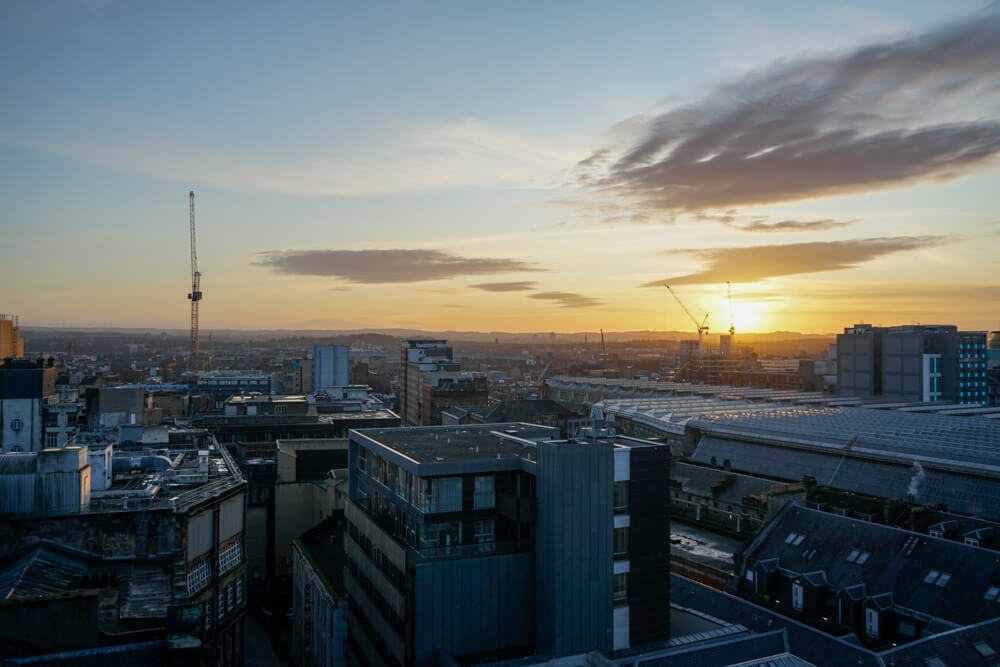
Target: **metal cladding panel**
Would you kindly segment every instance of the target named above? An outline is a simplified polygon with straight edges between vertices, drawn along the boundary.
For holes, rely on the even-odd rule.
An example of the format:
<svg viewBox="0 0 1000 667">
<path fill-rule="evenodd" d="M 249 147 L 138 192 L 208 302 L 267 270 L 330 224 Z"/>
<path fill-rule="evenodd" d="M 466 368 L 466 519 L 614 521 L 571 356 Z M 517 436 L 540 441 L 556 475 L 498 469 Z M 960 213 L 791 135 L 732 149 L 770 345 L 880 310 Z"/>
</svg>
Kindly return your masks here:
<svg viewBox="0 0 1000 667">
<path fill-rule="evenodd" d="M 0 513 L 32 512 L 40 510 L 35 501 L 37 474 L 0 474 Z"/>
<path fill-rule="evenodd" d="M 537 449 L 537 478 L 538 516 L 536 531 L 536 583 L 537 648 L 540 652 L 567 653 L 595 650 L 610 651 L 613 645 L 612 585 L 613 575 L 613 447 L 609 444 L 541 442 Z"/>
<path fill-rule="evenodd" d="M 207 552 L 214 546 L 214 511 L 208 510 L 193 517 L 188 521 L 187 544 L 187 559 L 191 561 Z"/>
<path fill-rule="evenodd" d="M 670 637 L 669 609 L 670 599 L 670 452 L 668 444 L 657 447 L 636 447 L 631 449 L 631 478 L 629 486 L 629 513 L 630 517 L 629 548 L 630 569 L 629 582 L 629 614 L 630 645 L 635 646 L 656 641 L 667 641 Z"/>
<path fill-rule="evenodd" d="M 453 656 L 517 647 L 531 648 L 535 640 L 535 626 L 534 553 L 526 552 L 520 554 L 449 560 L 419 564 L 414 567 L 414 611 L 413 620 L 414 664 L 418 667 L 436 665 L 435 648 Z"/>
<path fill-rule="evenodd" d="M 244 530 L 245 501 L 245 495 L 241 494 L 223 502 L 220 508 L 219 533 L 219 542 L 222 542 L 239 533 Z"/>
</svg>

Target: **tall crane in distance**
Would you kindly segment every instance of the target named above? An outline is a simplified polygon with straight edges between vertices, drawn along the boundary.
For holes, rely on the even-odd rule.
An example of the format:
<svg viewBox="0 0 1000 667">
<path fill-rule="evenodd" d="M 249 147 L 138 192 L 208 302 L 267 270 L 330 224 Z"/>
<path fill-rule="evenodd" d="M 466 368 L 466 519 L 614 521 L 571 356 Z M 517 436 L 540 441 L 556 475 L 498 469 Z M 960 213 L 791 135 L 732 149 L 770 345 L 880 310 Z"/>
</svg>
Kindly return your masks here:
<svg viewBox="0 0 1000 667">
<path fill-rule="evenodd" d="M 731 286 L 729 281 L 727 281 L 727 294 L 731 320 L 731 324 L 729 329 L 729 333 L 732 338 L 731 342 L 735 345 L 735 332 L 734 315 L 731 292 Z"/>
<path fill-rule="evenodd" d="M 191 270 L 192 288 L 187 297 L 191 302 L 190 362 L 189 369 L 193 371 L 198 370 L 199 348 L 199 301 L 203 298 L 200 289 L 200 279 L 201 275 L 197 264 L 195 218 L 195 192 L 190 190 L 189 195 L 190 222 Z"/>
<path fill-rule="evenodd" d="M 698 354 L 701 355 L 702 345 L 703 335 L 709 331 L 709 327 L 707 326 L 708 314 L 706 314 L 701 323 L 699 323 L 668 284 L 663 284 L 697 328 L 699 345 L 698 350 L 699 350 Z"/>
</svg>

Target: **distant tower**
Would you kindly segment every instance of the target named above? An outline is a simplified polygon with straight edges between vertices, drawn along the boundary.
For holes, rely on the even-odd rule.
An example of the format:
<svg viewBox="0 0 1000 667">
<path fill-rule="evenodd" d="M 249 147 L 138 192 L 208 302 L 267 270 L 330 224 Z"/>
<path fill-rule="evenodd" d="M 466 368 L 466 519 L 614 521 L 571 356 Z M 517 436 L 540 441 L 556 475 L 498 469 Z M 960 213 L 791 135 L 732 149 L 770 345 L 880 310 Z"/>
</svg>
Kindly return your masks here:
<svg viewBox="0 0 1000 667">
<path fill-rule="evenodd" d="M 200 289 L 200 274 L 197 264 L 195 222 L 195 193 L 190 190 L 189 195 L 190 221 L 191 267 L 192 287 L 191 291 L 187 296 L 191 301 L 190 365 L 190 370 L 198 370 L 199 343 L 199 301 L 203 298 Z"/>
</svg>

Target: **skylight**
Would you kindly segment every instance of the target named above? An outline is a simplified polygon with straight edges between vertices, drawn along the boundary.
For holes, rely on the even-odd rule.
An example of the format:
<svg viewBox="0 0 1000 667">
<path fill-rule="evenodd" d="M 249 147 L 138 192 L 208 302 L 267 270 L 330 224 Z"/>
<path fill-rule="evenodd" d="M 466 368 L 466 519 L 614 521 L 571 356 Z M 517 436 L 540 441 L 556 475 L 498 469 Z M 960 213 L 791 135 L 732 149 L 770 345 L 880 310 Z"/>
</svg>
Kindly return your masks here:
<svg viewBox="0 0 1000 667">
<path fill-rule="evenodd" d="M 984 597 L 987 601 L 991 601 L 995 600 L 1000 592 L 1000 587 L 996 586 L 990 586 L 986 592 Z"/>
<path fill-rule="evenodd" d="M 986 658 L 990 658 L 997 655 L 996 651 L 985 641 L 979 641 L 972 644 L 973 648 L 982 656 Z"/>
<path fill-rule="evenodd" d="M 868 560 L 870 556 L 870 552 L 862 552 L 858 557 L 856 561 L 857 564 L 862 565 Z"/>
<path fill-rule="evenodd" d="M 800 534 L 798 535 L 797 535 L 793 543 L 793 545 L 797 546 L 801 544 L 804 540 L 805 539 L 805 535 Z"/>
<path fill-rule="evenodd" d="M 859 550 L 853 549 L 849 554 L 846 559 L 849 563 L 850 562 L 854 563 L 860 554 Z"/>
<path fill-rule="evenodd" d="M 938 578 L 941 573 L 936 570 L 930 570 L 930 572 L 926 575 L 924 579 L 924 583 L 932 583 Z"/>
<path fill-rule="evenodd" d="M 952 577 L 952 575 L 948 573 L 942 573 L 936 582 L 936 586 L 940 587 L 944 587 L 948 583 Z"/>
</svg>

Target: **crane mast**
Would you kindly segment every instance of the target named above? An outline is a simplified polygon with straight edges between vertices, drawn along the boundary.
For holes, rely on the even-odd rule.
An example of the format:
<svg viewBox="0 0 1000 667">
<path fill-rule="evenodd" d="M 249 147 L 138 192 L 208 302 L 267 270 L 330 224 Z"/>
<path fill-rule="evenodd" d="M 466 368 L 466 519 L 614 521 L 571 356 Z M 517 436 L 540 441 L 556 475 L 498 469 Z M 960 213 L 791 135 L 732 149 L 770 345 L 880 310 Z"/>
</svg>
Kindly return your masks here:
<svg viewBox="0 0 1000 667">
<path fill-rule="evenodd" d="M 198 370 L 199 344 L 199 301 L 203 298 L 200 289 L 200 274 L 197 264 L 195 218 L 195 192 L 190 190 L 189 195 L 190 223 L 191 267 L 191 274 L 192 286 L 191 291 L 187 296 L 191 303 L 190 361 L 189 366 L 190 370 Z"/>
<path fill-rule="evenodd" d="M 729 308 L 730 309 L 731 323 L 729 330 L 730 335 L 732 338 L 732 343 L 735 344 L 735 329 L 734 314 L 732 302 L 731 290 L 731 286 L 729 281 L 727 281 L 727 293 Z"/>
</svg>

